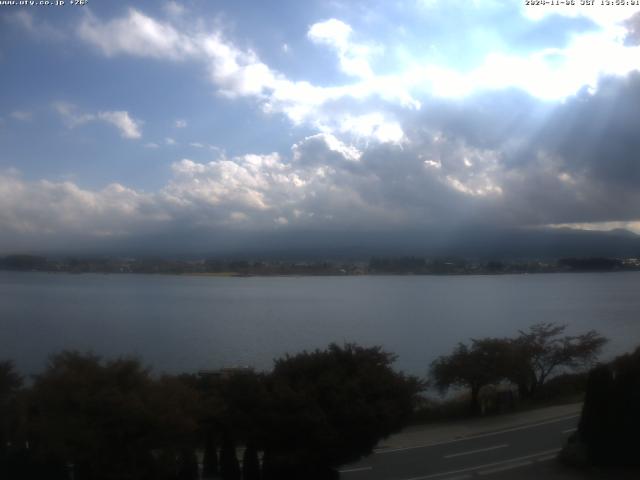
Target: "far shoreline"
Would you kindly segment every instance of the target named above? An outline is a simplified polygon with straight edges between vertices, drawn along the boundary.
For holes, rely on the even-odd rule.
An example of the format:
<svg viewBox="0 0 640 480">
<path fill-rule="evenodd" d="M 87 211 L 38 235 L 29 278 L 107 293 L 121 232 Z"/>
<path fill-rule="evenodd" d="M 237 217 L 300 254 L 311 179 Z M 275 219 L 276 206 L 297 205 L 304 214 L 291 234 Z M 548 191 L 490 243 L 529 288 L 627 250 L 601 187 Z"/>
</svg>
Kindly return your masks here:
<svg viewBox="0 0 640 480">
<path fill-rule="evenodd" d="M 358 277 L 470 277 L 538 275 L 553 274 L 612 274 L 640 272 L 640 269 L 601 271 L 597 270 L 579 271 L 564 271 L 560 270 L 554 271 L 524 272 L 492 272 L 444 273 L 393 273 L 389 272 L 379 273 L 352 273 L 348 274 L 330 273 L 323 274 L 303 273 L 276 273 L 272 274 L 258 273 L 216 272 L 131 272 L 85 271 L 76 272 L 72 271 L 32 270 L 18 270 L 0 269 L 0 272 L 13 273 L 37 273 L 57 275 L 101 275 L 118 276 L 122 275 L 141 276 L 147 275 L 152 276 L 195 277 L 228 278 L 305 278 L 328 277 L 335 278 Z"/>
</svg>

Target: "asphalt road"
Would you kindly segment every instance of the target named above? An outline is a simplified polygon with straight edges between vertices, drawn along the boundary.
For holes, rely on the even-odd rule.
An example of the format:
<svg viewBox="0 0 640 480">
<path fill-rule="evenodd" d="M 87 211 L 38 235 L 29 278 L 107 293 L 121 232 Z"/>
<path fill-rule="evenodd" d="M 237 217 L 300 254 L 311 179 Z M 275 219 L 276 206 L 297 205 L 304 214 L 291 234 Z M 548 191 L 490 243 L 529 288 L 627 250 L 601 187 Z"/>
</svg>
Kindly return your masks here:
<svg viewBox="0 0 640 480">
<path fill-rule="evenodd" d="M 341 480 L 459 480 L 475 478 L 517 478 L 517 469 L 535 468 L 554 459 L 570 433 L 574 431 L 578 423 L 579 415 L 572 415 L 560 418 L 547 420 L 537 423 L 474 436 L 462 439 L 414 447 L 393 449 L 379 451 L 357 463 L 341 468 Z M 510 473 L 513 477 L 504 477 Z"/>
</svg>

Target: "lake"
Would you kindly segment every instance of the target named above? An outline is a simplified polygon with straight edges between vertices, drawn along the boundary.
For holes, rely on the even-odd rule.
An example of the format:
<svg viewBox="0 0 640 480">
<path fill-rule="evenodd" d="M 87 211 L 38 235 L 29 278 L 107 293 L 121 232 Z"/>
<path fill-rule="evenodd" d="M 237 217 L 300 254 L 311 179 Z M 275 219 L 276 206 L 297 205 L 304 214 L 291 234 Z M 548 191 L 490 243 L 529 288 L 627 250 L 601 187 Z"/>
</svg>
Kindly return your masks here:
<svg viewBox="0 0 640 480">
<path fill-rule="evenodd" d="M 567 323 L 567 333 L 580 333 L 594 328 L 611 340 L 605 351 L 605 359 L 640 345 L 640 272 L 586 274 L 552 274 L 485 276 L 362 276 L 340 277 L 266 277 L 232 278 L 187 276 L 20 273 L 0 271 L 0 359 L 13 359 L 24 374 L 41 371 L 49 354 L 64 349 L 91 350 L 105 356 L 136 355 L 157 371 L 175 372 L 244 365 L 262 369 L 270 368 L 275 357 L 308 349 L 321 348 L 332 342 L 356 342 L 363 345 L 380 345 L 398 355 L 396 366 L 410 373 L 424 375 L 434 357 L 450 352 L 457 342 L 484 336 L 510 336 L 538 321 Z"/>
</svg>

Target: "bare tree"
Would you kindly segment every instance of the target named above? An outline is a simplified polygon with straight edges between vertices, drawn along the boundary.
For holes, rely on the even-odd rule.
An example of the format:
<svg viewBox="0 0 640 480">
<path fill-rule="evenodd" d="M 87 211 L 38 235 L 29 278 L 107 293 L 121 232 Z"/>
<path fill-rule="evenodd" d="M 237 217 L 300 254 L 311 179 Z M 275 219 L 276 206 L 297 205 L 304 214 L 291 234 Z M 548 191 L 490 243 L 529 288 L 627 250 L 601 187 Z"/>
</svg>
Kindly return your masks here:
<svg viewBox="0 0 640 480">
<path fill-rule="evenodd" d="M 511 363 L 511 373 L 509 377 L 518 385 L 520 394 L 526 397 L 532 397 L 538 388 L 544 384 L 553 374 L 563 369 L 575 369 L 583 367 L 589 367 L 596 359 L 607 339 L 594 330 L 576 336 L 562 335 L 566 329 L 566 325 L 560 325 L 552 323 L 539 323 L 531 326 L 527 331 L 520 331 L 520 336 L 513 341 L 513 357 Z"/>
</svg>

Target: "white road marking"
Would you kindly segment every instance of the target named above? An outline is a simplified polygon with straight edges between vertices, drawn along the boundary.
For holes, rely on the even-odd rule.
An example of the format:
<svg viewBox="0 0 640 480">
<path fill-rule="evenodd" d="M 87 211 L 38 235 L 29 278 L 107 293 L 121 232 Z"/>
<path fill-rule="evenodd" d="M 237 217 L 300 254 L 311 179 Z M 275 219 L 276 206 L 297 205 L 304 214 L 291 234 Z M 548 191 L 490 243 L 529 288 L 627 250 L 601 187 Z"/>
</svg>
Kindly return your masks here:
<svg viewBox="0 0 640 480">
<path fill-rule="evenodd" d="M 423 444 L 415 446 L 395 448 L 391 449 L 375 450 L 373 454 L 384 454 L 410 450 L 430 447 L 440 445 L 442 445 L 492 436 L 499 435 L 505 433 L 533 428 L 538 426 L 550 424 L 572 419 L 580 416 L 580 414 L 576 414 L 547 421 L 510 428 L 488 433 L 475 435 L 446 441 Z"/>
<path fill-rule="evenodd" d="M 452 458 L 484 452 L 498 449 L 505 448 L 509 446 L 508 444 L 501 444 L 503 445 L 498 445 L 475 450 L 457 453 L 446 455 L 444 455 L 444 458 Z"/>
<path fill-rule="evenodd" d="M 464 474 L 466 475 L 462 475 L 453 477 L 448 477 L 445 479 L 442 480 L 464 480 L 472 478 L 472 476 L 468 474 Z"/>
<path fill-rule="evenodd" d="M 539 457 L 558 453 L 561 449 L 557 449 L 547 450 L 524 456 L 514 458 L 502 461 L 489 463 L 452 471 L 437 473 L 424 476 L 408 478 L 403 480 L 427 480 L 433 478 L 442 477 L 485 469 L 522 461 L 527 460 L 531 460 Z"/>
<path fill-rule="evenodd" d="M 368 471 L 373 469 L 373 467 L 369 466 L 367 467 L 363 467 L 353 468 L 349 469 L 339 470 L 339 473 L 348 473 L 364 471 Z"/>
<path fill-rule="evenodd" d="M 572 428 L 564 430 L 560 433 L 565 434 L 571 433 L 577 430 L 577 428 Z"/>
<path fill-rule="evenodd" d="M 530 465 L 533 463 L 530 461 L 521 461 L 523 462 L 514 463 L 507 465 L 490 469 L 484 470 L 478 472 L 479 475 L 487 475 L 501 472 Z"/>
<path fill-rule="evenodd" d="M 539 462 L 543 462 L 556 459 L 557 458 L 557 454 L 550 454 L 552 455 L 548 455 L 541 457 L 536 458 L 536 461 Z"/>
</svg>

